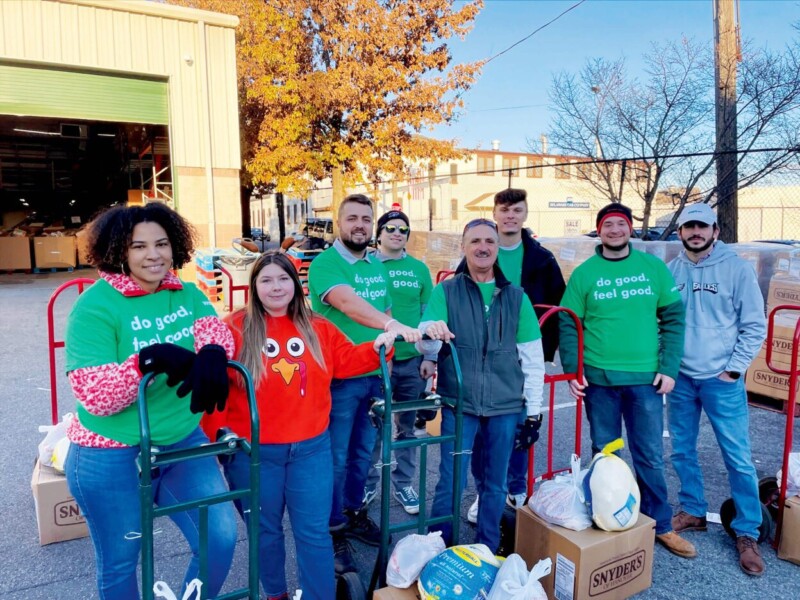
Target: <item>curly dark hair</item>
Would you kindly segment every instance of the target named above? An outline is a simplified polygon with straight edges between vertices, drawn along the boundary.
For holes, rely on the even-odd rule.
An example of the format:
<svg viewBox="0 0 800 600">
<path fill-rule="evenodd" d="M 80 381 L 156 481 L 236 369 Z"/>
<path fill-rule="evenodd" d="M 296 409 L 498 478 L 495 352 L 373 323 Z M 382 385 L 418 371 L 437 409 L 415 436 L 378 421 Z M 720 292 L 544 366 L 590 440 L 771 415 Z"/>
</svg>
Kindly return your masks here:
<svg viewBox="0 0 800 600">
<path fill-rule="evenodd" d="M 190 262 L 195 246 L 195 229 L 180 215 L 162 203 L 153 202 L 142 206 L 115 206 L 99 214 L 88 224 L 86 232 L 86 250 L 89 264 L 103 271 L 115 273 L 123 272 L 122 264 L 126 262 L 133 231 L 137 224 L 145 222 L 157 223 L 165 230 L 169 238 L 173 256 L 173 268 L 177 269 Z"/>
</svg>

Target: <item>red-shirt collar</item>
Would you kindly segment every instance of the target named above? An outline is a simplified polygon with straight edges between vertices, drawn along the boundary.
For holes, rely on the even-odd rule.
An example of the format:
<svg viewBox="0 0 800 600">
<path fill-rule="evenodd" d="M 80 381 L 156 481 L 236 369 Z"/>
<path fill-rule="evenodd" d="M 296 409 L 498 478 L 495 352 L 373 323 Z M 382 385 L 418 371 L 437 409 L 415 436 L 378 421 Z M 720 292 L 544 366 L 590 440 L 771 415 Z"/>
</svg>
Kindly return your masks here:
<svg viewBox="0 0 800 600">
<path fill-rule="evenodd" d="M 149 294 L 138 283 L 129 276 L 122 273 L 112 273 L 103 271 L 99 271 L 101 278 L 111 285 L 117 291 L 126 297 L 137 297 Z M 183 286 L 181 281 L 173 272 L 169 271 L 160 284 L 156 291 L 169 290 L 181 290 Z"/>
</svg>

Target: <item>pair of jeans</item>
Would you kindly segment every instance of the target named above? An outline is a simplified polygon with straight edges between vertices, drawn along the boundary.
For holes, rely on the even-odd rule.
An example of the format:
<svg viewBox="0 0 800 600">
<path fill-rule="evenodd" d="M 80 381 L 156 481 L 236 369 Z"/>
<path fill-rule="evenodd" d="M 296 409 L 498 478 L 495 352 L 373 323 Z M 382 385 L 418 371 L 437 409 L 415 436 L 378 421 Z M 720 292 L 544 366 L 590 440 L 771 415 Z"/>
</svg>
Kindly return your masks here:
<svg viewBox="0 0 800 600">
<path fill-rule="evenodd" d="M 94 547 L 99 595 L 102 600 L 132 600 L 140 598 L 136 570 L 141 548 L 141 511 L 138 470 L 135 461 L 141 450 L 138 446 L 120 448 L 92 448 L 71 444 L 65 465 L 65 472 L 69 488 L 85 516 Z M 160 467 L 160 473 L 152 481 L 155 504 L 162 507 L 226 492 L 227 488 L 215 457 L 207 457 L 188 460 Z M 237 539 L 237 524 L 233 503 L 227 502 L 210 506 L 208 517 L 208 580 L 203 585 L 209 596 L 217 595 L 229 571 Z M 192 555 L 184 580 L 184 587 L 199 574 L 199 517 L 197 509 L 169 515 L 189 542 Z M 199 428 L 177 443 L 157 447 L 160 451 L 195 447 L 209 441 Z"/>
<path fill-rule="evenodd" d="M 698 458 L 697 443 L 701 411 L 705 411 L 716 437 L 727 471 L 732 496 L 736 510 L 736 516 L 730 525 L 738 536 L 748 536 L 757 540 L 762 518 L 756 470 L 752 462 L 749 435 L 749 417 L 744 379 L 731 382 L 722 381 L 717 377 L 705 379 L 694 379 L 680 373 L 675 386 L 668 398 L 669 424 L 673 450 L 671 460 L 681 484 L 678 497 L 683 510 L 694 516 L 705 517 L 708 506 L 704 496 L 702 474 Z"/>
<path fill-rule="evenodd" d="M 663 401 L 653 385 L 601 386 L 590 383 L 585 392 L 584 402 L 589 423 L 593 454 L 600 452 L 605 445 L 622 436 L 622 418 L 625 422 L 628 444 L 641 496 L 641 512 L 656 520 L 656 535 L 671 531 L 672 510 L 668 500 L 663 454 Z"/>
<path fill-rule="evenodd" d="M 420 376 L 421 355 L 410 359 L 393 362 L 391 378 L 392 394 L 392 403 L 399 403 L 418 400 L 425 387 L 425 381 Z M 392 481 L 395 489 L 399 490 L 411 485 L 415 473 L 417 448 L 402 448 L 394 451 L 394 458 L 396 465 L 392 471 Z M 395 440 L 414 439 L 414 427 L 416 416 L 416 410 L 394 413 L 394 426 L 396 430 Z M 371 460 L 371 464 L 366 484 L 366 488 L 372 489 L 377 487 L 380 477 L 380 471 L 374 466 L 381 463 L 382 438 L 379 430 Z"/>
<path fill-rule="evenodd" d="M 332 539 L 328 529 L 328 514 L 321 507 L 330 506 L 333 484 L 333 467 L 329 432 L 299 442 L 280 444 L 259 444 L 261 486 L 258 547 L 261 584 L 267 597 L 277 597 L 287 592 L 285 568 L 286 557 L 283 524 L 284 511 L 288 511 L 295 543 L 300 587 L 303 591 L 303 597 L 312 600 L 328 600 L 335 597 L 334 565 Z M 249 487 L 250 458 L 244 453 L 237 453 L 225 468 L 225 473 L 232 489 L 241 489 Z M 249 501 L 242 499 L 242 511 L 249 511 Z"/>
<path fill-rule="evenodd" d="M 462 468 L 458 491 L 459 503 L 466 484 L 468 466 L 467 460 L 478 431 L 483 439 L 482 463 L 483 469 L 480 479 L 475 479 L 480 499 L 477 526 L 476 543 L 486 544 L 493 553 L 497 551 L 500 540 L 500 523 L 507 493 L 506 473 L 511 452 L 518 419 L 517 413 L 487 417 L 464 414 L 462 430 Z M 437 483 L 430 517 L 440 517 L 451 513 L 453 504 L 453 491 L 454 443 L 441 444 L 440 478 Z M 451 408 L 442 408 L 441 435 L 453 435 L 455 431 L 455 415 Z M 451 523 L 443 523 L 430 528 L 441 531 L 446 546 L 453 544 Z"/>
<path fill-rule="evenodd" d="M 329 428 L 333 461 L 333 470 L 334 480 L 330 519 L 330 529 L 339 530 L 349 522 L 344 510 L 358 510 L 362 504 L 365 485 L 377 434 L 368 413 L 373 400 L 382 397 L 382 379 L 376 375 L 356 378 L 331 380 L 331 398 L 332 402 Z"/>
<path fill-rule="evenodd" d="M 509 461 L 507 472 L 507 481 L 508 493 L 512 495 L 527 493 L 527 478 L 529 458 L 529 450 L 514 450 L 512 447 L 511 457 Z M 482 458 L 483 446 L 483 441 L 480 432 L 476 437 L 473 449 L 471 464 L 471 471 L 476 482 L 480 479 L 483 468 Z M 518 417 L 518 424 L 522 424 L 527 418 L 527 409 L 523 408 Z"/>
</svg>

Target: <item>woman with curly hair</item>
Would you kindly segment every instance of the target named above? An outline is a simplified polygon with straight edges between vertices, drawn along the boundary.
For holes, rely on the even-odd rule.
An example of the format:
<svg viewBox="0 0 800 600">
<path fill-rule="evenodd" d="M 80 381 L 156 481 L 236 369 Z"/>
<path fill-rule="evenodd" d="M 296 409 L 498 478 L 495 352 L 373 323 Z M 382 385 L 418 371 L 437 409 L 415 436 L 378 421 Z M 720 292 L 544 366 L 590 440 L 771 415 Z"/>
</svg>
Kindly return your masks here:
<svg viewBox="0 0 800 600">
<path fill-rule="evenodd" d="M 171 272 L 190 260 L 195 238 L 191 226 L 178 214 L 159 202 L 140 206 L 110 208 L 90 223 L 87 233 L 87 251 L 90 263 L 98 269 L 100 278 L 78 298 L 68 318 L 65 337 L 67 374 L 77 401 L 76 417 L 67 431 L 71 444 L 65 466 L 68 487 L 84 513 L 94 547 L 100 599 L 139 599 L 136 570 L 141 544 L 141 519 L 136 458 L 139 453 L 138 388 L 144 373 L 157 373 L 147 393 L 152 445 L 163 450 L 193 447 L 209 441 L 199 427 L 201 413 L 223 406 L 228 393 L 227 362 L 233 351 L 233 338 L 206 298 L 194 284 L 184 282 Z M 219 493 L 227 489 L 214 458 L 202 458 L 163 466 L 153 480 L 155 504 L 166 506 Z M 236 541 L 236 517 L 231 502 L 210 506 L 208 524 L 210 554 L 205 592 L 217 596 L 230 568 Z M 199 565 L 199 518 L 197 509 L 170 515 L 189 543 L 193 554 L 185 576 L 184 585 L 197 576 Z"/>
<path fill-rule="evenodd" d="M 288 600 L 285 566 L 283 515 L 288 511 L 295 542 L 299 580 L 304 600 L 332 600 L 335 596 L 333 544 L 328 525 L 333 491 L 333 461 L 328 427 L 331 408 L 331 379 L 359 376 L 379 367 L 378 352 L 383 345 L 392 356 L 393 333 L 381 333 L 374 341 L 355 345 L 334 324 L 309 310 L 297 272 L 288 258 L 277 250 L 262 255 L 253 266 L 249 284 L 249 304 L 226 319 L 233 332 L 237 358 L 252 373 L 261 422 L 258 442 L 261 464 L 260 530 L 259 534 L 260 580 L 269 600 Z M 224 414 L 216 413 L 204 419 L 205 431 L 214 432 L 218 426 L 227 426 L 240 435 L 250 438 L 249 407 L 238 375 L 231 378 L 231 398 Z M 249 456 L 239 453 L 224 468 L 232 490 L 249 487 Z"/>
</svg>

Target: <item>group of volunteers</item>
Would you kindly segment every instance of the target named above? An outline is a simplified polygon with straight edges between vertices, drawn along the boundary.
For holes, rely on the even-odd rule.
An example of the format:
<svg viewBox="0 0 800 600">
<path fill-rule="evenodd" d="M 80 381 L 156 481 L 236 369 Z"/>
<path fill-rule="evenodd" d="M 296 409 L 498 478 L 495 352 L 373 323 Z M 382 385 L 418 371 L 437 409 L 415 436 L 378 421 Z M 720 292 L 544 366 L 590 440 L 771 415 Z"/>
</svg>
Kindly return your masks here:
<svg viewBox="0 0 800 600">
<path fill-rule="evenodd" d="M 476 542 L 498 550 L 503 507 L 525 505 L 528 450 L 539 438 L 545 366 L 559 352 L 565 373 L 578 370 L 577 330 L 572 318 L 550 319 L 540 332 L 538 318 L 551 304 L 569 308 L 583 323 L 584 381 L 570 381 L 571 394 L 585 403 L 594 452 L 620 435 L 623 418 L 642 500 L 641 511 L 656 520 L 656 539 L 671 552 L 688 559 L 697 553 L 680 532 L 706 529 L 706 505 L 696 447 L 701 409 L 711 421 L 728 473 L 737 515 L 732 522 L 741 569 L 754 576 L 765 570 L 756 542 L 761 515 L 755 470 L 750 457 L 747 404 L 742 376 L 765 338 L 764 306 L 753 269 L 719 241 L 714 212 L 705 204 L 688 206 L 677 221 L 685 251 L 668 265 L 631 247 L 632 217 L 629 208 L 614 202 L 597 213 L 597 253 L 575 270 L 566 286 L 556 259 L 524 227 L 528 210 L 525 190 L 508 189 L 496 194 L 493 219 L 475 218 L 462 229 L 462 261 L 454 275 L 434 287 L 427 266 L 406 252 L 411 227 L 406 213 L 391 209 L 374 223 L 373 201 L 362 193 L 345 197 L 337 214 L 339 237 L 311 263 L 308 283 L 310 307 L 293 263 L 279 250 L 262 253 L 251 270 L 248 305 L 221 320 L 201 290 L 173 274 L 192 259 L 195 232 L 185 219 L 161 203 L 111 208 L 90 222 L 86 234 L 89 259 L 100 279 L 79 296 L 67 320 L 67 375 L 79 403 L 68 433 L 71 444 L 65 467 L 69 488 L 84 513 L 94 547 L 99 594 L 102 599 L 138 599 L 137 566 L 141 545 L 137 460 L 139 450 L 138 387 L 145 373 L 157 374 L 146 391 L 153 447 L 164 450 L 199 446 L 225 427 L 250 439 L 249 402 L 240 376 L 227 369 L 229 359 L 240 361 L 252 374 L 261 426 L 257 446 L 261 467 L 259 530 L 260 581 L 267 599 L 288 599 L 283 518 L 287 511 L 295 541 L 299 582 L 305 599 L 329 600 L 335 597 L 335 575 L 356 570 L 351 539 L 378 546 L 381 532 L 367 511 L 377 492 L 380 438 L 369 413 L 372 403 L 383 395 L 379 356 L 382 348 L 391 364 L 393 403 L 418 399 L 435 372 L 439 395 L 459 396 L 452 349 L 457 351 L 463 377 L 462 475 L 457 494 L 463 493 L 470 464 L 478 494 L 467 519 L 476 524 Z M 164 465 L 153 478 L 154 500 L 161 507 L 249 486 L 249 455 L 240 452 L 222 466 L 212 457 Z M 207 527 L 210 552 L 205 593 L 218 595 L 230 568 L 237 539 L 237 514 L 254 509 L 245 501 L 211 505 L 206 526 L 195 509 L 170 515 L 193 550 L 183 585 L 198 576 L 200 530 Z M 391 473 L 393 496 L 409 514 L 418 514 L 420 500 L 414 488 L 416 450 L 396 450 Z M 662 394 L 667 394 L 674 466 L 680 480 L 680 511 L 673 517 L 665 479 L 662 442 Z M 448 516 L 453 507 L 453 460 L 442 459 L 430 517 Z M 414 410 L 394 414 L 397 440 L 414 437 Z M 442 408 L 442 435 L 455 433 L 454 411 Z M 437 525 L 448 545 L 453 540 L 449 522 Z M 443 458 L 456 452 L 451 442 L 440 447 Z M 374 232 L 378 251 L 368 248 Z"/>
</svg>

